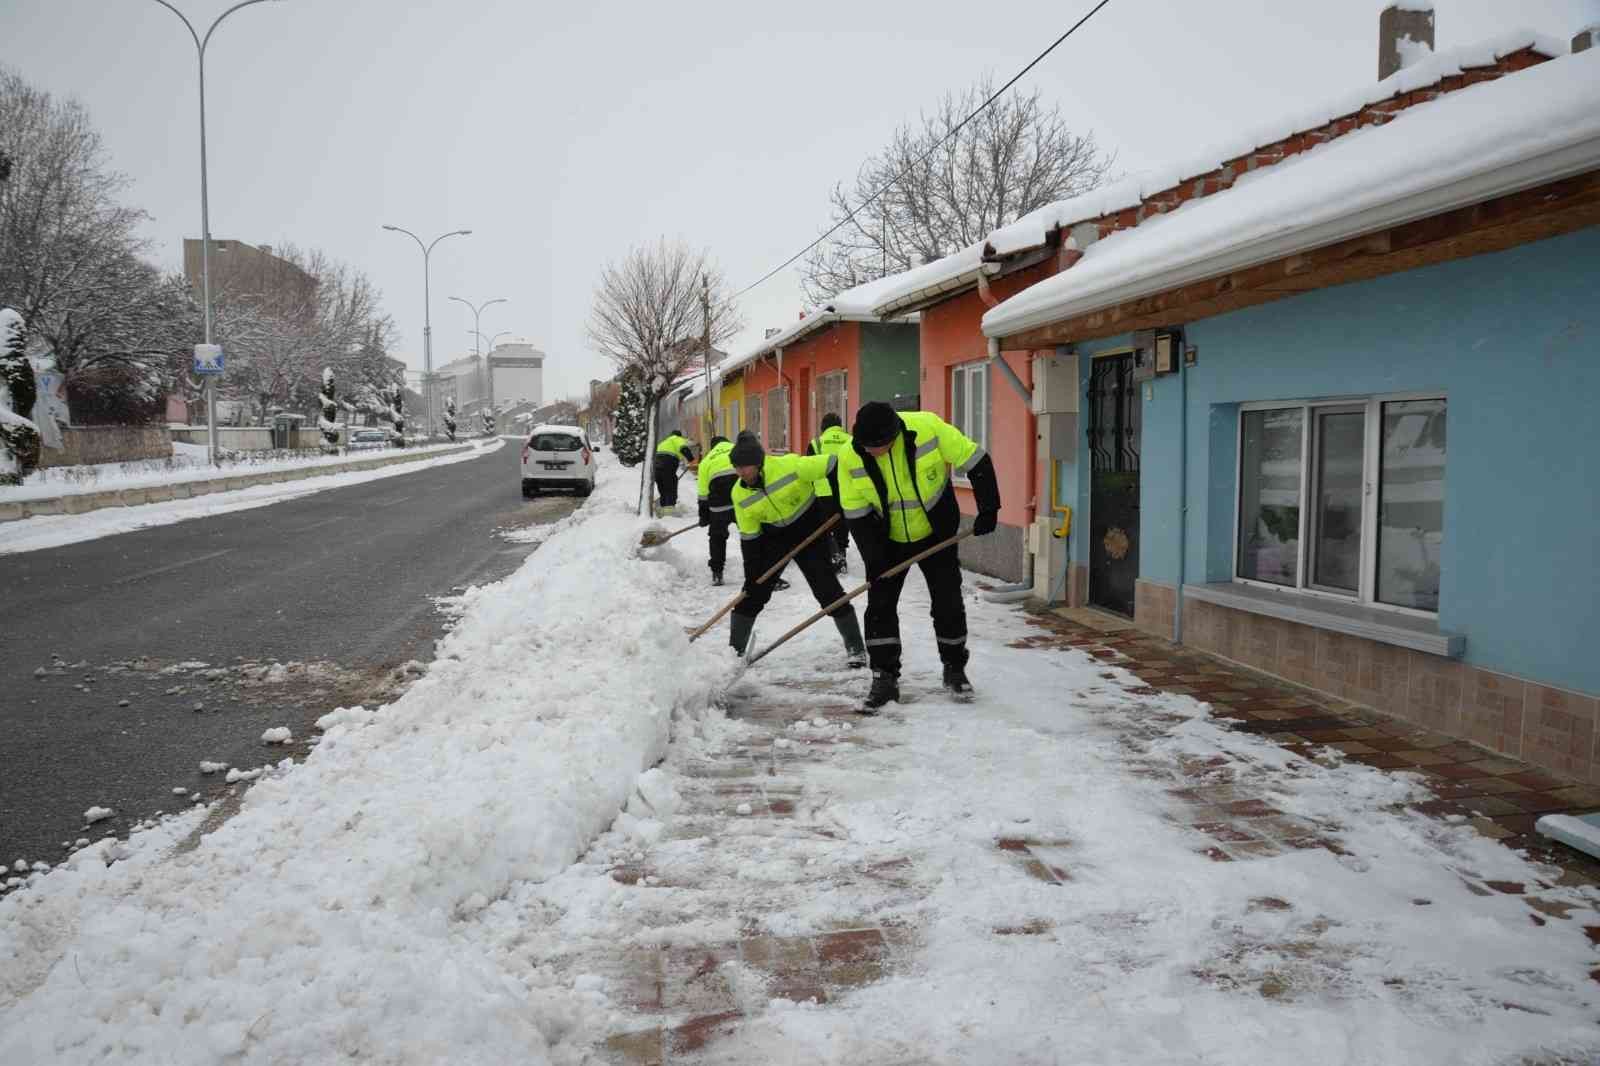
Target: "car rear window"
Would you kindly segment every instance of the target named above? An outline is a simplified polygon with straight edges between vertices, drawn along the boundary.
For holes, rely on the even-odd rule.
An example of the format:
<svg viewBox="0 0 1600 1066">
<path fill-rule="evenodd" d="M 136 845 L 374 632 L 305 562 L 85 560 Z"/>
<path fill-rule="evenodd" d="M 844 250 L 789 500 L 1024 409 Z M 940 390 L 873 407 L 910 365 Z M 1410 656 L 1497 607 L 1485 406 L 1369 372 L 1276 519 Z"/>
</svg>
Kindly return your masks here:
<svg viewBox="0 0 1600 1066">
<path fill-rule="evenodd" d="M 583 443 L 579 438 L 570 434 L 560 433 L 540 433 L 534 435 L 530 443 L 531 450 L 546 452 L 575 452 L 582 449 Z"/>
</svg>

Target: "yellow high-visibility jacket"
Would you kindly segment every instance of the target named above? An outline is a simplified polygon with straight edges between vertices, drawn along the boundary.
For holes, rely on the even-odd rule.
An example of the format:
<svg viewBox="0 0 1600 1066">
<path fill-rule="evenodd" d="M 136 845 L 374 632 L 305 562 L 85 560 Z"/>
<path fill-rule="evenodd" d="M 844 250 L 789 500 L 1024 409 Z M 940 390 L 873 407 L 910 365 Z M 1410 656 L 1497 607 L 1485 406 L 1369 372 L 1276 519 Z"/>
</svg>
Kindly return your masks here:
<svg viewBox="0 0 1600 1066">
<path fill-rule="evenodd" d="M 841 426 L 833 426 L 826 430 L 808 446 L 808 454 L 839 456 L 851 443 L 851 436 Z M 836 478 L 837 471 L 829 477 L 816 482 L 816 492 L 818 496 L 827 497 L 834 495 L 834 487 L 832 483 Z"/>
<path fill-rule="evenodd" d="M 731 496 L 741 537 L 747 549 L 769 530 L 785 531 L 811 514 L 816 499 L 815 482 L 827 477 L 829 471 L 837 468 L 838 460 L 833 456 L 803 456 L 790 454 L 766 457 L 763 464 L 761 483 L 752 489 L 741 480 L 735 482 Z"/>
<path fill-rule="evenodd" d="M 987 455 L 977 443 L 931 412 L 899 412 L 904 430 L 884 455 L 875 457 L 857 450 L 853 443 L 839 455 L 840 506 L 847 519 L 861 519 L 875 514 L 886 523 L 888 538 L 899 543 L 914 543 L 927 538 L 935 531 L 930 515 L 950 490 L 951 470 L 965 475 Z M 887 498 L 880 494 L 867 465 L 877 467 Z M 953 510 L 953 498 L 947 508 Z"/>
<path fill-rule="evenodd" d="M 733 483 L 737 481 L 737 474 L 728 457 L 733 443 L 725 441 L 712 446 L 700 464 L 697 479 L 698 496 L 712 514 L 730 517 L 733 507 L 730 496 Z"/>
</svg>

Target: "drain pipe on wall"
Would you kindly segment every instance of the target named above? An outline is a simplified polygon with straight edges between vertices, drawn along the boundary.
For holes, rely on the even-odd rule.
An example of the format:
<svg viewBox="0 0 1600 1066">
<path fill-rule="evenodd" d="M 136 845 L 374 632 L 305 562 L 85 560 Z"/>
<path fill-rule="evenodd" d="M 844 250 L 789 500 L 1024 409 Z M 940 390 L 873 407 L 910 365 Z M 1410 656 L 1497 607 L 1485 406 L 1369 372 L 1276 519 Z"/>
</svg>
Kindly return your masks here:
<svg viewBox="0 0 1600 1066">
<path fill-rule="evenodd" d="M 1028 551 L 1024 583 L 1004 585 L 985 590 L 981 594 L 982 598 L 991 603 L 1012 603 L 1025 601 L 1033 595 L 1034 567 L 1036 563 L 1036 556 Z M 1001 355 L 997 338 L 988 338 L 987 345 L 989 363 L 1000 368 L 1013 389 L 1020 395 L 1032 421 L 1037 422 L 1032 415 L 1032 393 Z M 979 291 L 987 304 L 994 298 L 989 294 L 986 278 L 979 274 Z M 1029 464 L 1031 470 L 1035 463 L 1036 459 Z M 1032 510 L 1037 515 L 1037 507 Z"/>
<path fill-rule="evenodd" d="M 1179 471 L 1180 475 L 1179 508 L 1180 513 L 1178 570 L 1172 633 L 1174 642 L 1181 645 L 1183 641 L 1183 626 L 1184 586 L 1186 579 L 1186 569 L 1188 513 L 1187 497 L 1188 465 L 1188 398 L 1187 375 L 1188 366 L 1187 345 L 1180 342 L 1178 354 L 1180 389 L 1180 454 Z"/>
</svg>

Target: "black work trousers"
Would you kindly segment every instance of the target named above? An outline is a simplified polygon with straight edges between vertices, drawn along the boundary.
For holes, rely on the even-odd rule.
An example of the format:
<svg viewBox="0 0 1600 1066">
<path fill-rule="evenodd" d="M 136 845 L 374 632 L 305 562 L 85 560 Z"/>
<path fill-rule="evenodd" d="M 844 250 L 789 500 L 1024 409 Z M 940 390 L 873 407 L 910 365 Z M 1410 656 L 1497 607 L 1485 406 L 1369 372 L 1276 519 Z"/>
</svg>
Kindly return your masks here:
<svg viewBox="0 0 1600 1066">
<path fill-rule="evenodd" d="M 957 546 L 953 544 L 918 563 L 929 588 L 933 624 L 941 660 L 947 666 L 965 667 L 968 660 L 966 615 L 961 591 L 962 579 Z M 908 570 L 891 577 L 878 580 L 870 586 L 865 614 L 865 640 L 872 669 L 899 676 L 901 662 L 901 648 L 898 603 Z M 910 544 L 888 541 L 885 569 L 892 568 L 929 546 L 930 540 Z"/>
<path fill-rule="evenodd" d="M 709 554 L 709 569 L 716 574 L 724 573 L 726 559 L 726 547 L 729 537 L 729 529 L 733 521 L 731 513 L 718 514 L 714 513 L 710 518 L 708 526 Z"/>
<path fill-rule="evenodd" d="M 800 570 L 820 607 L 825 607 L 843 597 L 844 591 L 833 568 L 826 535 L 813 541 L 792 560 Z M 752 618 L 758 615 L 770 599 L 774 584 L 783 576 L 782 568 L 762 585 L 754 584 L 764 571 L 814 529 L 815 525 L 808 525 L 804 532 L 798 532 L 775 547 L 765 563 L 753 563 L 747 559 L 743 591 L 746 599 L 733 612 Z M 833 613 L 847 612 L 854 616 L 854 607 L 847 603 Z"/>
<path fill-rule="evenodd" d="M 654 459 L 653 474 L 659 497 L 661 507 L 676 507 L 678 491 L 679 459 L 659 452 Z"/>
</svg>

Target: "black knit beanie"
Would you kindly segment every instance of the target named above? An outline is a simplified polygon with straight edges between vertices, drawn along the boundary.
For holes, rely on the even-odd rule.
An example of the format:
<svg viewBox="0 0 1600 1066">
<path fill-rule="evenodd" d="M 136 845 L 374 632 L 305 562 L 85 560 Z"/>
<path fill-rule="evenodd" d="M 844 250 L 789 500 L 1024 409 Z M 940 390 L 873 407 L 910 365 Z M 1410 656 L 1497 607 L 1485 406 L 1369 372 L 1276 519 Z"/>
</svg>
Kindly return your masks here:
<svg viewBox="0 0 1600 1066">
<path fill-rule="evenodd" d="M 720 444 L 728 443 L 728 439 L 726 437 L 719 435 L 711 437 L 709 444 L 710 447 L 714 447 Z"/>
<path fill-rule="evenodd" d="M 820 425 L 821 430 L 825 431 L 830 428 L 842 426 L 842 421 L 839 415 L 830 411 L 822 417 Z"/>
<path fill-rule="evenodd" d="M 762 465 L 765 457 L 765 452 L 758 438 L 750 431 L 743 431 L 739 435 L 728 455 L 732 465 L 737 467 Z"/>
<path fill-rule="evenodd" d="M 889 403 L 874 400 L 862 406 L 858 411 L 852 432 L 853 442 L 859 446 L 876 447 L 891 443 L 902 431 L 903 425 L 897 413 Z"/>
</svg>

